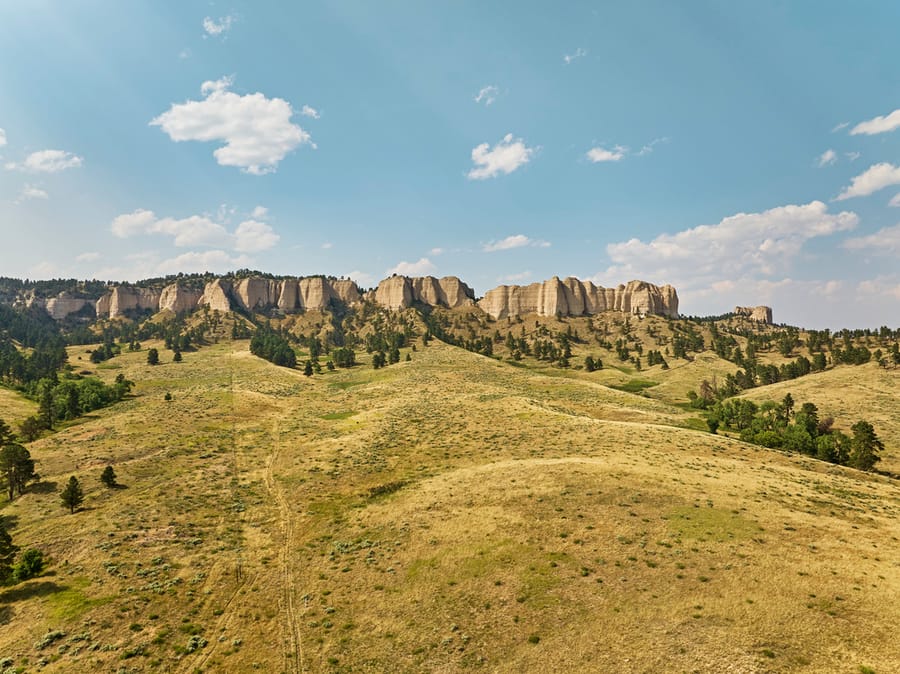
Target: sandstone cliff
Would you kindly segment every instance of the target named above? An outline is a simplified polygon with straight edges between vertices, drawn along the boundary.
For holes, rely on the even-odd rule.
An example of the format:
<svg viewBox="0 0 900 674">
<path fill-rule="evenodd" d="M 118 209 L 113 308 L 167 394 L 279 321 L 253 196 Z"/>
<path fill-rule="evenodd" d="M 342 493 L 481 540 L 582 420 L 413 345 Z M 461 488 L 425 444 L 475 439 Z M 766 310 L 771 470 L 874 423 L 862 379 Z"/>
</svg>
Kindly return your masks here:
<svg viewBox="0 0 900 674">
<path fill-rule="evenodd" d="M 55 320 L 62 320 L 71 314 L 79 312 L 87 305 L 92 303 L 90 300 L 72 297 L 65 292 L 56 297 L 48 299 L 42 303 L 48 314 Z"/>
<path fill-rule="evenodd" d="M 185 288 L 176 282 L 164 288 L 160 296 L 158 307 L 159 311 L 168 310 L 178 314 L 195 310 L 202 295 L 200 291 Z"/>
<path fill-rule="evenodd" d="M 773 324 L 773 319 L 772 308 L 764 305 L 753 307 L 735 307 L 734 312 L 735 315 L 748 317 L 749 319 L 770 325 Z"/>
<path fill-rule="evenodd" d="M 231 284 L 221 279 L 216 279 L 206 284 L 202 295 L 198 301 L 198 306 L 208 306 L 212 310 L 224 313 L 228 312 L 232 310 L 232 306 L 230 298 Z"/>
<path fill-rule="evenodd" d="M 571 277 L 561 280 L 557 276 L 549 280 L 524 286 L 501 286 L 487 292 L 482 300 L 477 303 L 479 307 L 494 318 L 513 317 L 530 313 L 546 316 L 559 314 L 573 316 L 598 313 L 610 310 L 639 314 L 654 314 L 676 318 L 678 314 L 678 300 L 676 291 L 672 286 L 666 285 L 661 287 L 641 281 L 633 281 L 615 288 L 605 288 Z"/>
<path fill-rule="evenodd" d="M 382 281 L 371 296 L 377 304 L 393 310 L 400 310 L 410 307 L 415 302 L 433 306 L 452 308 L 474 304 L 474 291 L 456 277 L 450 276 L 439 279 L 430 276 L 418 277 L 393 276 Z"/>
<path fill-rule="evenodd" d="M 154 312 L 158 311 L 161 294 L 159 290 L 147 288 L 140 288 L 122 285 L 114 287 L 110 292 L 96 301 L 95 308 L 98 318 L 113 318 L 123 315 L 128 311 L 141 310 L 150 310 Z"/>
</svg>

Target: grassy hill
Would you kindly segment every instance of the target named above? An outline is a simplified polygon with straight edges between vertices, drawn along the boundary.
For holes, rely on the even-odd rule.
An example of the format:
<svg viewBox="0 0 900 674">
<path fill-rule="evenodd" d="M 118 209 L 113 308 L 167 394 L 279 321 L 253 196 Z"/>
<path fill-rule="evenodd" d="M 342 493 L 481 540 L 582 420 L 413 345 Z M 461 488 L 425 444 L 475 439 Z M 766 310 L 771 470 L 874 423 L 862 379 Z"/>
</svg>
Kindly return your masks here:
<svg viewBox="0 0 900 674">
<path fill-rule="evenodd" d="M 109 382 L 120 372 L 137 383 L 133 397 L 29 446 L 43 480 L 29 493 L 0 509 L 17 544 L 42 548 L 53 562 L 44 576 L 0 592 L 0 656 L 29 671 L 229 672 L 370 671 L 606 671 L 889 672 L 896 668 L 895 625 L 900 623 L 900 486 L 895 480 L 768 450 L 689 428 L 697 415 L 675 404 L 696 381 L 727 362 L 697 360 L 666 371 L 563 371 L 530 362 L 518 367 L 433 341 L 410 352 L 412 360 L 375 371 L 368 364 L 308 378 L 250 355 L 247 341 L 220 341 L 174 362 L 159 342 L 163 365 L 148 367 L 145 352 L 126 353 L 92 369 Z M 840 368 L 748 393 L 777 399 L 786 390 L 840 418 L 865 410 L 894 458 L 900 449 L 897 373 L 872 366 Z M 71 516 L 61 507 L 58 490 L 74 473 L 86 488 L 85 507 Z M 659 384 L 640 395 L 606 387 L 639 377 Z M 98 479 L 106 464 L 113 464 L 123 489 L 106 489 Z M 3 394 L 0 417 L 15 418 L 10 395 Z M 86 348 L 71 348 L 71 362 Z"/>
</svg>

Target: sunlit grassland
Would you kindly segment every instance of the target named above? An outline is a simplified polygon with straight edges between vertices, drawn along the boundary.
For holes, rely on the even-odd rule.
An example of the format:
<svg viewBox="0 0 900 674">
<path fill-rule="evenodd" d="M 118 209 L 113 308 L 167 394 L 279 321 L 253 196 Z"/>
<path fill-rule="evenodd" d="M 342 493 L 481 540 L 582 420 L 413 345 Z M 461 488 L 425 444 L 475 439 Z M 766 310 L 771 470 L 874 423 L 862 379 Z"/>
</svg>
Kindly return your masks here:
<svg viewBox="0 0 900 674">
<path fill-rule="evenodd" d="M 900 488 L 886 477 L 868 475 L 682 427 L 695 415 L 670 403 L 683 397 L 681 389 L 718 364 L 700 362 L 689 372 L 652 370 L 624 374 L 617 384 L 638 378 L 662 382 L 638 394 L 608 388 L 590 375 L 519 368 L 434 342 L 418 346 L 411 360 L 375 371 L 362 353 L 363 366 L 305 377 L 250 356 L 247 341 L 221 343 L 185 353 L 182 364 L 158 343 L 146 343 L 143 351 L 114 358 L 112 368 L 84 367 L 109 381 L 120 373 L 136 382 L 133 397 L 31 445 L 43 482 L 35 490 L 3 509 L 16 542 L 41 548 L 53 559 L 48 574 L 0 594 L 0 656 L 42 671 L 891 671 L 896 656 L 894 626 L 900 622 Z M 900 407 L 890 395 L 893 380 L 870 368 L 836 368 L 830 387 L 852 386 L 856 375 L 884 394 L 884 415 Z M 58 488 L 75 473 L 86 487 L 85 508 L 71 516 L 59 504 Z M 98 475 L 111 462 L 125 489 L 106 490 Z M 871 419 L 890 448 L 898 447 L 897 426 Z M 66 634 L 48 646 L 35 648 L 48 629 Z M 146 365 L 146 347 L 157 346 L 163 365 Z M 826 395 L 809 394 L 826 412 L 833 400 Z M 813 377 L 785 383 L 799 401 L 799 386 Z"/>
</svg>

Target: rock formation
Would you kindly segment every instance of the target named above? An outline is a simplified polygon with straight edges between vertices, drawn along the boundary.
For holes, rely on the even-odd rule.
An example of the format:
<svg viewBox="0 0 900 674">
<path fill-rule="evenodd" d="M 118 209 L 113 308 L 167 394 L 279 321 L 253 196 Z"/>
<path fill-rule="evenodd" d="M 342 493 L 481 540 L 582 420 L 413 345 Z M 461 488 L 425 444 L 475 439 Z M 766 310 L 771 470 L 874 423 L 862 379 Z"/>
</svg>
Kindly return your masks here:
<svg viewBox="0 0 900 674">
<path fill-rule="evenodd" d="M 195 310 L 202 295 L 200 291 L 185 288 L 178 283 L 174 283 L 164 288 L 160 296 L 158 308 L 160 311 L 164 310 L 168 310 L 178 314 Z"/>
<path fill-rule="evenodd" d="M 733 312 L 735 315 L 747 317 L 751 320 L 757 321 L 769 325 L 773 324 L 773 319 L 772 308 L 764 305 L 753 307 L 744 307 L 736 306 Z"/>
<path fill-rule="evenodd" d="M 207 306 L 212 310 L 224 313 L 228 312 L 232 310 L 232 305 L 229 297 L 231 290 L 231 284 L 221 279 L 217 279 L 208 282 L 201 297 L 198 301 L 198 306 Z"/>
<path fill-rule="evenodd" d="M 395 275 L 380 282 L 372 297 L 377 304 L 393 310 L 400 310 L 410 307 L 415 302 L 433 306 L 452 308 L 474 304 L 474 291 L 457 278 L 450 276 L 439 279 L 430 276 L 413 278 Z"/>
<path fill-rule="evenodd" d="M 620 311 L 629 313 L 662 315 L 674 318 L 678 316 L 678 300 L 676 291 L 672 286 L 666 285 L 661 287 L 641 281 L 633 281 L 615 288 L 605 288 L 571 277 L 561 280 L 557 276 L 549 280 L 524 286 L 501 286 L 487 292 L 477 305 L 495 319 L 517 316 L 530 313 L 546 316 L 560 314 L 570 316 L 599 313 L 605 311 Z"/>
<path fill-rule="evenodd" d="M 113 318 L 123 315 L 128 311 L 143 310 L 150 310 L 154 312 L 159 310 L 161 291 L 150 288 L 143 288 L 121 285 L 113 288 L 111 292 L 98 299 L 95 306 L 97 316 Z"/>
<path fill-rule="evenodd" d="M 67 293 L 62 293 L 54 298 L 47 299 L 43 304 L 44 308 L 51 317 L 56 320 L 62 320 L 71 314 L 79 312 L 87 305 L 92 303 L 90 300 L 72 297 Z"/>
<path fill-rule="evenodd" d="M 571 277 L 561 280 L 557 277 L 527 286 L 505 285 L 492 289 L 476 305 L 474 291 L 457 277 L 411 277 L 394 275 L 381 281 L 376 288 L 363 295 L 354 281 L 321 276 L 272 278 L 261 276 L 248 276 L 235 281 L 228 277 L 209 280 L 202 292 L 186 287 L 183 281 L 177 281 L 163 288 L 117 285 L 94 301 L 75 296 L 83 293 L 64 292 L 55 298 L 43 299 L 32 293 L 18 293 L 14 302 L 42 305 L 53 318 L 60 320 L 93 304 L 97 318 L 114 318 L 132 311 L 169 311 L 180 315 L 204 307 L 224 313 L 237 309 L 248 312 L 264 312 L 275 310 L 288 314 L 303 311 L 326 311 L 336 306 L 351 306 L 365 299 L 391 310 L 401 310 L 417 305 L 448 308 L 477 307 L 497 320 L 532 313 L 544 316 L 560 315 L 574 316 L 595 314 L 609 310 L 638 314 L 653 314 L 678 317 L 678 299 L 675 289 L 668 285 L 659 287 L 642 281 L 633 281 L 615 288 L 605 288 Z M 771 323 L 772 313 L 769 307 L 736 307 L 735 313 L 762 322 Z"/>
</svg>

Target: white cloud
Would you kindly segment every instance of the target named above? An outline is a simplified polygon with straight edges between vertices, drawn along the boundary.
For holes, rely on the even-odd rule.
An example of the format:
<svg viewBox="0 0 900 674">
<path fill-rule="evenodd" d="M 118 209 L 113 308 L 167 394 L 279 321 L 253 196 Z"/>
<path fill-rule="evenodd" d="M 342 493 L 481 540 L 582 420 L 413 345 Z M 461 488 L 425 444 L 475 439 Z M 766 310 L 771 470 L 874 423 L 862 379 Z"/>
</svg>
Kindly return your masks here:
<svg viewBox="0 0 900 674">
<path fill-rule="evenodd" d="M 184 48 L 179 52 L 178 57 L 179 59 L 184 60 L 190 58 L 192 55 L 192 51 L 188 48 Z"/>
<path fill-rule="evenodd" d="M 245 255 L 233 256 L 223 250 L 212 250 L 202 252 L 190 251 L 170 259 L 164 260 L 156 265 L 156 274 L 172 274 L 180 272 L 190 273 L 195 272 L 207 272 L 220 273 L 250 266 L 253 262 L 251 258 Z"/>
<path fill-rule="evenodd" d="M 472 162 L 477 165 L 468 172 L 467 177 L 472 180 L 480 180 L 495 177 L 500 174 L 510 174 L 529 161 L 537 149 L 527 147 L 522 139 L 515 139 L 512 134 L 508 134 L 491 149 L 488 143 L 483 143 L 475 147 L 471 153 Z"/>
<path fill-rule="evenodd" d="M 436 270 L 435 265 L 427 258 L 424 257 L 415 262 L 410 262 L 402 261 L 386 272 L 389 276 L 395 274 L 405 276 L 423 276 L 431 274 Z"/>
<path fill-rule="evenodd" d="M 234 235 L 234 249 L 240 252 L 252 253 L 264 251 L 273 248 L 278 242 L 280 238 L 268 224 L 253 220 L 247 220 L 239 224 L 236 229 Z"/>
<path fill-rule="evenodd" d="M 98 260 L 101 258 L 101 254 L 98 252 L 87 252 L 80 254 L 75 258 L 76 262 L 93 262 Z"/>
<path fill-rule="evenodd" d="M 260 206 L 255 207 L 250 216 L 254 219 L 260 220 L 266 218 L 268 214 L 268 208 L 260 205 Z"/>
<path fill-rule="evenodd" d="M 834 165 L 837 161 L 837 153 L 832 149 L 828 149 L 824 152 L 817 158 L 816 163 L 819 168 L 822 168 L 827 166 Z"/>
<path fill-rule="evenodd" d="M 240 167 L 246 173 L 261 175 L 275 171 L 279 162 L 290 152 L 304 144 L 314 145 L 309 134 L 298 125 L 291 123 L 290 119 L 294 112 L 289 102 L 279 98 L 268 99 L 261 93 L 239 95 L 228 90 L 233 80 L 227 77 L 219 80 L 203 82 L 201 92 L 206 98 L 201 101 L 188 101 L 182 104 L 173 104 L 168 111 L 151 120 L 150 125 L 160 127 L 174 141 L 219 141 L 225 144 L 213 153 L 220 165 Z"/>
<path fill-rule="evenodd" d="M 2 128 L 0 128 L 0 147 L 6 146 L 7 144 L 7 138 L 5 130 Z"/>
<path fill-rule="evenodd" d="M 533 276 L 531 271 L 524 271 L 524 272 L 509 274 L 498 278 L 498 282 L 505 283 L 518 283 L 529 279 Z"/>
<path fill-rule="evenodd" d="M 857 160 L 861 156 L 861 152 L 852 151 L 850 152 L 846 152 L 845 155 L 849 161 L 853 162 L 853 161 Z"/>
<path fill-rule="evenodd" d="M 40 199 L 45 200 L 49 198 L 48 193 L 44 190 L 35 186 L 26 184 L 23 188 L 20 194 L 19 201 L 23 200 Z"/>
<path fill-rule="evenodd" d="M 834 133 L 843 129 L 849 126 L 849 122 L 841 122 L 843 123 L 839 123 L 832 128 L 830 132 Z"/>
<path fill-rule="evenodd" d="M 588 51 L 580 47 L 572 54 L 567 54 L 563 56 L 563 60 L 567 65 L 570 64 L 577 59 L 586 56 Z"/>
<path fill-rule="evenodd" d="M 357 270 L 354 270 L 345 275 L 353 280 L 361 287 L 370 287 L 375 283 L 375 279 L 373 275 L 369 273 Z"/>
<path fill-rule="evenodd" d="M 593 163 L 606 162 L 617 162 L 624 158 L 628 150 L 625 146 L 617 145 L 611 151 L 601 147 L 596 147 L 592 148 L 586 153 L 586 157 Z"/>
<path fill-rule="evenodd" d="M 900 193 L 898 193 L 891 198 L 888 205 L 892 207 L 900 207 Z"/>
<path fill-rule="evenodd" d="M 430 249 L 429 254 L 433 256 L 437 256 L 442 255 L 445 251 L 443 248 L 439 247 L 435 247 L 435 248 Z"/>
<path fill-rule="evenodd" d="M 544 241 L 532 239 L 522 234 L 508 236 L 502 240 L 489 242 L 482 247 L 483 252 L 494 252 L 524 247 L 549 247 L 551 243 Z"/>
<path fill-rule="evenodd" d="M 326 242 L 321 245 L 321 249 L 328 250 L 332 248 L 333 248 L 333 243 L 330 242 Z"/>
<path fill-rule="evenodd" d="M 481 88 L 478 93 L 474 98 L 475 103 L 484 103 L 485 106 L 489 106 L 494 103 L 499 93 L 499 88 L 494 85 L 488 85 Z"/>
<path fill-rule="evenodd" d="M 139 209 L 134 212 L 117 216 L 111 223 L 111 232 L 120 239 L 138 235 L 161 234 L 173 237 L 173 244 L 178 247 L 204 246 L 213 247 L 228 247 L 240 252 L 259 252 L 274 247 L 281 238 L 268 224 L 251 219 L 240 223 L 232 234 L 228 231 L 224 225 L 214 221 L 207 215 L 195 215 L 180 219 L 170 218 L 158 219 L 153 212 L 145 209 Z"/>
<path fill-rule="evenodd" d="M 31 272 L 34 277 L 48 279 L 59 275 L 59 268 L 54 264 L 45 260 L 31 267 Z"/>
<path fill-rule="evenodd" d="M 656 145 L 662 143 L 669 143 L 669 137 L 661 137 L 655 139 L 648 143 L 642 146 L 641 150 L 636 153 L 637 156 L 643 156 L 652 153 Z"/>
<path fill-rule="evenodd" d="M 818 295 L 828 298 L 834 298 L 844 287 L 844 282 L 839 280 L 829 280 L 810 289 L 812 293 Z"/>
<path fill-rule="evenodd" d="M 144 209 L 139 209 L 127 214 L 123 214 L 115 217 L 111 225 L 111 230 L 114 235 L 120 238 L 124 238 L 138 234 L 146 233 L 156 220 L 155 214 L 151 211 Z"/>
<path fill-rule="evenodd" d="M 864 121 L 856 125 L 850 132 L 851 135 L 872 135 L 894 131 L 900 127 L 900 109 L 897 109 L 885 116 L 878 116 L 870 120 Z"/>
<path fill-rule="evenodd" d="M 860 220 L 854 212 L 829 213 L 825 204 L 818 200 L 805 205 L 789 205 L 775 208 L 759 213 L 741 213 L 725 218 L 715 225 L 703 225 L 672 234 L 662 234 L 646 243 L 636 238 L 606 246 L 612 265 L 594 277 L 596 283 L 614 285 L 633 278 L 662 281 L 696 293 L 701 289 L 709 289 L 718 282 L 772 275 L 786 271 L 808 240 L 854 229 Z"/>
<path fill-rule="evenodd" d="M 877 254 L 895 254 L 900 253 L 900 224 L 892 226 L 885 227 L 872 234 L 866 236 L 850 238 L 843 243 L 843 247 L 849 250 L 867 250 L 872 253 Z"/>
<path fill-rule="evenodd" d="M 895 276 L 879 276 L 874 279 L 861 281 L 856 288 L 858 295 L 862 297 L 868 296 L 879 297 L 885 297 L 900 300 L 900 284 Z"/>
<path fill-rule="evenodd" d="M 900 168 L 889 163 L 880 163 L 872 166 L 863 173 L 853 178 L 850 186 L 846 187 L 834 200 L 839 201 L 860 196 L 867 196 L 888 186 L 900 184 Z"/>
<path fill-rule="evenodd" d="M 202 25 L 206 35 L 215 37 L 222 36 L 228 32 L 237 18 L 233 15 L 227 15 L 216 20 L 208 16 L 203 19 Z"/>
<path fill-rule="evenodd" d="M 301 107 L 300 114 L 303 116 L 308 117 L 314 119 L 320 119 L 320 114 L 318 110 L 306 104 Z"/>
<path fill-rule="evenodd" d="M 83 163 L 83 158 L 69 152 L 58 150 L 43 150 L 29 154 L 21 165 L 10 163 L 5 164 L 7 169 L 18 169 L 32 173 L 54 173 L 68 169 L 80 167 Z"/>
</svg>

